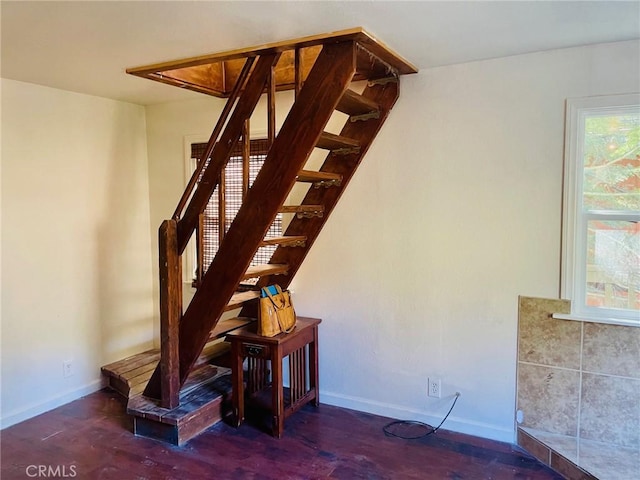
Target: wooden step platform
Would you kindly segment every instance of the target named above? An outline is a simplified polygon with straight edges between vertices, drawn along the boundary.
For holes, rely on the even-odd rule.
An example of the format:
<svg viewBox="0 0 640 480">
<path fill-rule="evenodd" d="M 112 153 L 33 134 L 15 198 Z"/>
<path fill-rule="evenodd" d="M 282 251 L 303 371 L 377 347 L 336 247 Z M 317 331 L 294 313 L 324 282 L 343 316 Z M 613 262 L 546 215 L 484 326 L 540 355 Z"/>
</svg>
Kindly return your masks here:
<svg viewBox="0 0 640 480">
<path fill-rule="evenodd" d="M 160 349 L 152 349 L 101 367 L 102 374 L 106 377 L 108 386 L 126 398 L 130 398 L 142 393 L 160 359 Z M 195 366 L 207 364 L 226 354 L 230 348 L 226 342 L 220 340 L 230 331 L 249 324 L 254 319 L 241 317 L 220 321 L 211 333 L 210 340 L 197 361 Z M 245 292 L 255 298 L 259 297 L 259 292 Z"/>
<path fill-rule="evenodd" d="M 140 395 L 135 396 L 129 400 L 126 412 L 134 417 L 134 431 L 136 435 L 152 438 L 176 445 L 181 445 L 211 426 L 220 421 L 227 415 L 231 413 L 231 398 L 232 386 L 230 369 L 211 365 L 204 365 L 191 373 L 180 392 L 180 405 L 173 409 L 166 409 L 159 406 L 159 402 Z"/>
<path fill-rule="evenodd" d="M 180 391 L 180 405 L 173 409 L 160 408 L 159 401 L 147 398 L 142 394 L 160 358 L 160 351 L 155 348 L 102 367 L 102 373 L 107 378 L 109 387 L 128 399 L 127 413 L 134 417 L 134 434 L 152 438 L 177 445 L 181 445 L 205 429 L 220 421 L 231 411 L 231 384 L 230 369 L 220 364 L 228 364 L 223 358 L 229 350 L 229 344 L 223 340 L 229 331 L 250 324 L 254 319 L 243 317 L 237 317 L 222 321 L 212 330 L 209 342 L 198 359 L 194 368 Z M 245 292 L 253 297 L 260 292 Z"/>
</svg>

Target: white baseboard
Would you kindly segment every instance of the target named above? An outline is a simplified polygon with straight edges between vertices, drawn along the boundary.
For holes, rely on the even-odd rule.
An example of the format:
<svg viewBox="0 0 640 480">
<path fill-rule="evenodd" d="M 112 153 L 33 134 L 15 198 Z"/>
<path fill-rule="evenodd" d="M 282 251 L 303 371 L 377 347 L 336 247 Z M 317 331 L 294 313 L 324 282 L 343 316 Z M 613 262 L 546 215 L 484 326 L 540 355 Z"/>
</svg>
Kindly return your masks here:
<svg viewBox="0 0 640 480">
<path fill-rule="evenodd" d="M 421 411 L 401 406 L 320 390 L 320 396 L 321 402 L 327 404 L 396 419 L 417 420 L 436 427 L 442 421 L 442 417 L 428 415 Z M 43 402 L 30 405 L 0 418 L 0 429 L 6 428 L 75 400 L 81 397 L 95 392 L 103 388 L 103 382 L 100 378 L 80 387 L 66 392 Z M 442 428 L 457 432 L 510 443 L 515 443 L 515 431 L 450 415 Z"/>
<path fill-rule="evenodd" d="M 446 413 L 446 408 L 441 417 L 426 414 L 421 411 L 393 404 L 383 403 L 362 398 L 349 396 L 320 390 L 320 402 L 331 405 L 401 420 L 411 420 L 423 422 L 435 427 L 439 424 Z M 502 428 L 494 425 L 478 422 L 450 415 L 443 425 L 442 429 L 509 443 L 515 443 L 515 430 Z"/>
<path fill-rule="evenodd" d="M 96 379 L 85 385 L 65 392 L 42 402 L 34 403 L 30 404 L 25 407 L 2 416 L 0 419 L 0 429 L 4 429 L 11 426 L 56 408 L 86 395 L 93 393 L 103 388 L 103 379 Z"/>
</svg>

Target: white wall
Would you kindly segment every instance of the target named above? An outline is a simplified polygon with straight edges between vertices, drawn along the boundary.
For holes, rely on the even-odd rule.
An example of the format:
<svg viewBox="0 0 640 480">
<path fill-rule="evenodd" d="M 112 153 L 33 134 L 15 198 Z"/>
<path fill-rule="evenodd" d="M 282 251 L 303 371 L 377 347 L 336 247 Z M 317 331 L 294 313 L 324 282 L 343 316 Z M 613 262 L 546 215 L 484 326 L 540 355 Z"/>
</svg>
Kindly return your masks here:
<svg viewBox="0 0 640 480">
<path fill-rule="evenodd" d="M 433 69 L 402 79 L 400 100 L 296 279 L 297 303 L 300 312 L 322 317 L 321 374 L 323 401 L 388 415 L 437 422 L 446 411 L 454 392 L 463 394 L 445 427 L 508 441 L 513 439 L 516 359 L 517 299 L 519 294 L 557 298 L 559 286 L 564 109 L 565 98 L 637 91 L 640 85 L 638 41 L 524 55 Z M 427 376 L 441 376 L 445 398 L 436 401 L 425 397 Z"/>
<path fill-rule="evenodd" d="M 79 397 L 100 387 L 100 366 L 152 346 L 153 319 L 148 179 L 144 107 L 3 79 L 2 84 L 2 388 L 2 427 L 7 426 Z M 63 379 L 64 361 L 72 361 L 73 375 Z"/>
<path fill-rule="evenodd" d="M 463 393 L 445 428 L 508 441 L 513 441 L 515 393 L 517 308 L 518 294 L 555 298 L 559 293 L 560 236 L 564 106 L 565 98 L 638 91 L 640 47 L 637 41 L 544 52 L 439 68 L 402 78 L 399 101 L 293 283 L 298 313 L 321 317 L 321 400 L 325 402 L 395 417 L 422 420 L 436 425 L 446 412 L 456 391 Z M 212 99 L 147 108 L 152 225 L 171 214 L 182 188 L 175 173 L 181 171 L 184 135 L 209 134 L 214 122 L 202 113 L 219 107 Z M 442 377 L 443 399 L 426 398 L 427 376 Z"/>
</svg>

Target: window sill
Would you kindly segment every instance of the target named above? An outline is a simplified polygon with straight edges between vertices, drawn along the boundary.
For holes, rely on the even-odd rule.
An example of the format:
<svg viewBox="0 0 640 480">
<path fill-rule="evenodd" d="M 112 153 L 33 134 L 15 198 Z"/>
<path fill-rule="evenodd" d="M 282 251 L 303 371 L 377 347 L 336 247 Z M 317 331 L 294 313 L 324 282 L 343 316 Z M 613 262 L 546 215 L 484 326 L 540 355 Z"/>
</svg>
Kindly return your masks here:
<svg viewBox="0 0 640 480">
<path fill-rule="evenodd" d="M 596 317 L 584 315 L 555 313 L 551 315 L 553 319 L 569 320 L 586 322 L 607 324 L 636 327 L 640 327 L 640 320 L 636 320 L 624 319 L 609 317 Z"/>
</svg>

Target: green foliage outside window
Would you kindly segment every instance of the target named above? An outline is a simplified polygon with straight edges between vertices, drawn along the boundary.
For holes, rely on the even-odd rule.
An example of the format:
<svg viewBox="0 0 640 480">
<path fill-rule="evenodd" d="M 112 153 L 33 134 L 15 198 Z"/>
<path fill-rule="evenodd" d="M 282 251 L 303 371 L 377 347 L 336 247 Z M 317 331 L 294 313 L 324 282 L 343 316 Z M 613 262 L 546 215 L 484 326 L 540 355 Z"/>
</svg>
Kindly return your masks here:
<svg viewBox="0 0 640 480">
<path fill-rule="evenodd" d="M 631 114 L 608 116 L 590 116 L 585 119 L 585 131 L 583 149 L 583 184 L 582 207 L 585 213 L 611 212 L 638 213 L 640 209 L 640 112 Z M 636 221 L 613 221 L 602 218 L 593 218 L 587 222 L 587 247 L 586 304 L 591 306 L 637 310 L 640 302 L 640 224 Z"/>
</svg>

